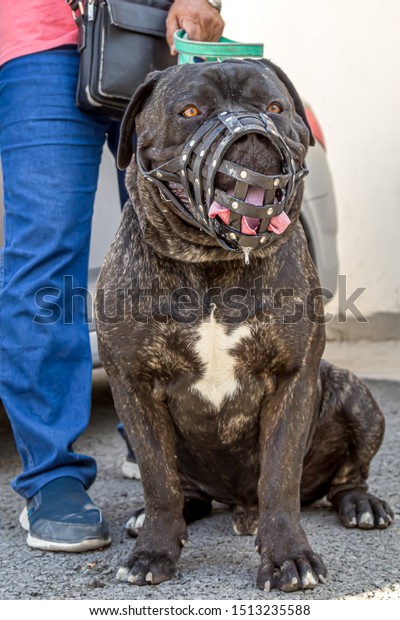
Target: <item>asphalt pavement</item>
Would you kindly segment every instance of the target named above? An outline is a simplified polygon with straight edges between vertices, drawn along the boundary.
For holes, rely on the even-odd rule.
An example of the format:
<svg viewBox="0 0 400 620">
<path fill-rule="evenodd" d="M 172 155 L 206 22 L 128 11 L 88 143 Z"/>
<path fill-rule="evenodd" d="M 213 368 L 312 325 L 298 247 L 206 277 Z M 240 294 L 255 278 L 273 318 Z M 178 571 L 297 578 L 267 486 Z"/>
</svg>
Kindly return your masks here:
<svg viewBox="0 0 400 620">
<path fill-rule="evenodd" d="M 139 587 L 120 583 L 115 578 L 116 570 L 134 544 L 124 533 L 124 524 L 133 509 L 141 505 L 142 497 L 141 482 L 123 479 L 120 469 L 124 454 L 124 446 L 116 430 L 117 419 L 108 386 L 103 371 L 95 371 L 94 378 L 92 422 L 84 435 L 77 443 L 75 449 L 94 456 L 98 464 L 98 477 L 90 492 L 92 497 L 103 510 L 110 525 L 113 541 L 110 547 L 101 551 L 78 554 L 46 553 L 28 548 L 25 543 L 25 535 L 17 521 L 24 502 L 9 488 L 9 481 L 19 472 L 19 460 L 8 425 L 0 431 L 0 493 L 0 599 L 178 600 L 183 599 L 285 600 L 289 596 L 276 591 L 264 593 L 254 587 L 259 557 L 254 550 L 254 537 L 237 537 L 232 530 L 230 513 L 216 509 L 211 516 L 189 527 L 190 544 L 183 550 L 175 580 L 156 586 Z M 303 526 L 313 547 L 324 559 L 329 571 L 327 585 L 320 585 L 312 591 L 291 594 L 290 599 L 306 600 L 321 599 L 400 599 L 400 411 L 400 343 L 330 343 L 325 356 L 343 366 L 349 366 L 368 379 L 367 383 L 384 411 L 387 428 L 383 445 L 373 462 L 370 474 L 370 490 L 390 502 L 396 514 L 395 522 L 385 531 L 356 531 L 343 528 L 327 503 L 310 507 L 302 513 Z"/>
</svg>

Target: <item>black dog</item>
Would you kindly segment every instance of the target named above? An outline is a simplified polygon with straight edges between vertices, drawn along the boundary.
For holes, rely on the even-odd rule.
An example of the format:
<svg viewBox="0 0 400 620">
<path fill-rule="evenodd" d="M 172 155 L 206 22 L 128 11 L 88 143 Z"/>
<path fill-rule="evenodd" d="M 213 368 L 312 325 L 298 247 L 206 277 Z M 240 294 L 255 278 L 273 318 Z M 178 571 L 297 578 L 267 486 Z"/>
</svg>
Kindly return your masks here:
<svg viewBox="0 0 400 620">
<path fill-rule="evenodd" d="M 383 416 L 365 385 L 351 373 L 320 361 L 325 341 L 322 299 L 317 275 L 298 216 L 302 200 L 305 155 L 312 137 L 300 98 L 282 70 L 267 61 L 230 61 L 176 67 L 151 75 L 134 96 L 123 121 L 119 158 L 121 167 L 129 167 L 126 183 L 132 200 L 125 206 L 121 226 L 105 261 L 97 286 L 96 309 L 100 356 L 110 378 L 115 404 L 140 465 L 145 499 L 145 518 L 134 549 L 117 578 L 139 585 L 156 584 L 173 577 L 181 549 L 187 538 L 186 523 L 210 512 L 213 498 L 231 506 L 237 534 L 257 534 L 256 544 L 262 558 L 256 584 L 262 589 L 278 588 L 288 592 L 325 582 L 326 569 L 320 557 L 312 551 L 300 523 L 300 507 L 327 495 L 346 527 L 386 528 L 394 516 L 387 504 L 366 492 L 369 463 L 381 444 L 384 428 Z M 132 160 L 132 135 L 136 127 L 138 142 L 137 154 Z"/>
</svg>

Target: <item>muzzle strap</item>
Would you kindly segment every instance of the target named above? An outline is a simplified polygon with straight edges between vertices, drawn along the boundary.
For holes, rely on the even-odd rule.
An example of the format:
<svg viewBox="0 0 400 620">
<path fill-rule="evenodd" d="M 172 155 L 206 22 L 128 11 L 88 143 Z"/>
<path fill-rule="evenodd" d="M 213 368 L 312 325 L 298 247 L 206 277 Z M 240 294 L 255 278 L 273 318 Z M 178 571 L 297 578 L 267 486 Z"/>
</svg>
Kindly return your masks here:
<svg viewBox="0 0 400 620">
<path fill-rule="evenodd" d="M 216 238 L 222 247 L 235 251 L 244 251 L 247 258 L 250 251 L 267 246 L 275 237 L 275 232 L 271 232 L 270 221 L 286 211 L 287 205 L 297 185 L 308 173 L 307 167 L 296 166 L 290 149 L 270 118 L 264 113 L 242 111 L 238 112 L 224 112 L 210 119 L 200 126 L 178 156 L 149 172 L 143 165 L 139 146 L 137 150 L 138 166 L 144 177 L 156 184 L 172 203 L 172 208 L 187 221 L 197 226 Z M 225 159 L 225 155 L 234 143 L 245 136 L 255 134 L 268 140 L 280 155 L 282 174 L 266 175 Z M 232 179 L 232 188 L 226 192 L 215 185 L 218 172 Z M 258 203 L 253 205 L 246 198 L 250 190 L 257 193 Z M 210 209 L 216 203 L 218 214 L 209 215 Z M 249 230 L 248 222 L 255 223 L 256 228 Z M 220 211 L 225 213 L 224 218 L 219 217 Z M 186 198 L 182 198 L 183 191 Z"/>
</svg>

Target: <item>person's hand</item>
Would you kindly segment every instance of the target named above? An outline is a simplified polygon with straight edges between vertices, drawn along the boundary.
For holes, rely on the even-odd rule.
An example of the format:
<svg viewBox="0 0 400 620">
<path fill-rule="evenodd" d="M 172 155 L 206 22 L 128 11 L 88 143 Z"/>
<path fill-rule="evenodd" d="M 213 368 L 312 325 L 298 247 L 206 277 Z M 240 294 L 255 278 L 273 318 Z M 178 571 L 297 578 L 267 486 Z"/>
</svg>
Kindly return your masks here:
<svg viewBox="0 0 400 620">
<path fill-rule="evenodd" d="M 174 46 L 173 39 L 174 33 L 179 29 L 184 29 L 190 40 L 215 42 L 219 40 L 222 34 L 225 25 L 218 10 L 214 8 L 205 0 L 175 0 L 170 8 L 166 22 L 167 30 L 167 41 L 173 56 L 177 54 Z"/>
</svg>

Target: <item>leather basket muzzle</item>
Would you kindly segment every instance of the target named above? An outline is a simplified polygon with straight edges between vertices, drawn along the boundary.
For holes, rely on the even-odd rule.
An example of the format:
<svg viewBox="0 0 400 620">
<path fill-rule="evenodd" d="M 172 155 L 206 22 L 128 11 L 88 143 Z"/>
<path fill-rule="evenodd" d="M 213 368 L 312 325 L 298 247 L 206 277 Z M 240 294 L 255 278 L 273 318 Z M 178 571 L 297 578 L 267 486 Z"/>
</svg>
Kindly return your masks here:
<svg viewBox="0 0 400 620">
<path fill-rule="evenodd" d="M 296 165 L 288 146 L 270 118 L 263 113 L 241 112 L 224 112 L 210 119 L 199 128 L 185 146 L 179 156 L 150 171 L 144 168 L 139 147 L 137 151 L 137 160 L 139 168 L 144 177 L 155 184 L 172 203 L 173 210 L 186 221 L 197 226 L 216 239 L 222 247 L 228 250 L 244 252 L 247 259 L 251 251 L 268 246 L 277 234 L 268 230 L 271 220 L 288 209 L 288 204 L 298 183 L 308 174 L 307 168 Z M 281 174 L 269 175 L 253 171 L 225 158 L 226 154 L 233 144 L 245 135 L 257 134 L 269 140 L 281 157 Z M 225 223 L 221 218 L 209 216 L 211 205 L 216 202 L 230 212 L 229 223 Z M 250 188 L 264 191 L 262 205 L 254 205 L 244 200 Z M 232 189 L 226 192 L 216 186 L 216 177 L 219 172 L 232 180 Z M 243 233 L 242 218 L 258 220 L 257 230 L 251 234 Z"/>
</svg>

